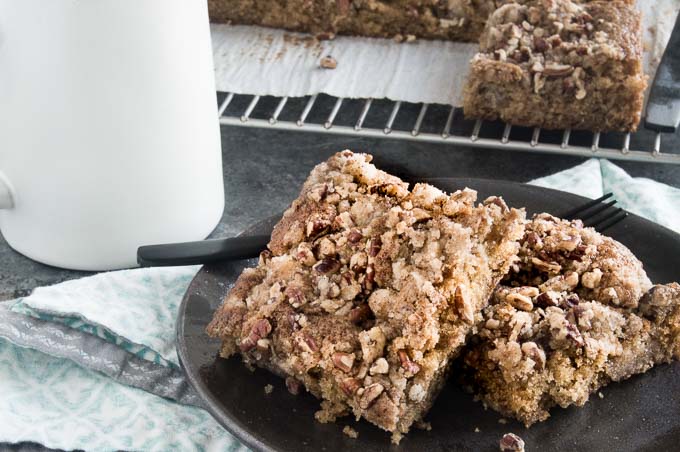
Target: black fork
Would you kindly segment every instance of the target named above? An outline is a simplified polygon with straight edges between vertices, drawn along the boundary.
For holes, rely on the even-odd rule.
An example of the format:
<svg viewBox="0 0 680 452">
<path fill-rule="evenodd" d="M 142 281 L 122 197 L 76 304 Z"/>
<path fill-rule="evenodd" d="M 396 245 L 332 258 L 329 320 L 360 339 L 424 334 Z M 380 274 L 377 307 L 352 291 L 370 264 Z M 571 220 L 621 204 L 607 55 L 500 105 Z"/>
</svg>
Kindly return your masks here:
<svg viewBox="0 0 680 452">
<path fill-rule="evenodd" d="M 581 219 L 586 227 L 592 227 L 599 232 L 602 232 L 623 220 L 628 216 L 627 212 L 616 205 L 616 199 L 606 202 L 604 202 L 613 197 L 613 193 L 608 193 L 603 196 L 588 202 L 576 208 L 561 215 L 564 219 L 570 220 Z"/>
</svg>

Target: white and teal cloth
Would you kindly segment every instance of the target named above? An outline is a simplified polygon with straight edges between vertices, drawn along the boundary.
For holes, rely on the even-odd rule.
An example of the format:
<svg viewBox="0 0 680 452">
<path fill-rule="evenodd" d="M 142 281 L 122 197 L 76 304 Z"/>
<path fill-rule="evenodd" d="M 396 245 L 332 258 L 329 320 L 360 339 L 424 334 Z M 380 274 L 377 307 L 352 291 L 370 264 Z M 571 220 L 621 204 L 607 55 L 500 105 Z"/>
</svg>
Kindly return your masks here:
<svg viewBox="0 0 680 452">
<path fill-rule="evenodd" d="M 218 425 L 204 409 L 179 368 L 174 343 L 175 317 L 182 295 L 199 267 L 179 267 L 129 270 L 105 273 L 36 290 L 27 297 L 0 303 L 0 442 L 36 442 L 52 448 L 96 450 L 223 451 L 246 449 Z M 609 161 L 592 159 L 574 168 L 531 182 L 536 185 L 572 192 L 594 198 L 611 191 L 624 208 L 680 232 L 680 190 L 647 179 L 633 178 Z"/>
</svg>

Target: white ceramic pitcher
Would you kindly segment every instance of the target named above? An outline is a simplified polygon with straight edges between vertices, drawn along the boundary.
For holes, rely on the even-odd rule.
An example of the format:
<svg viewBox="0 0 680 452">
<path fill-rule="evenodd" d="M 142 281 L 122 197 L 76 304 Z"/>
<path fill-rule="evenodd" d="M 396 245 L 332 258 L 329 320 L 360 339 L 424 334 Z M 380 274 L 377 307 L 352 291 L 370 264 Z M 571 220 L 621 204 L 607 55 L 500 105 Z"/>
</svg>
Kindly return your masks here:
<svg viewBox="0 0 680 452">
<path fill-rule="evenodd" d="M 27 256 L 44 263 L 74 269 L 101 270 L 135 266 L 137 247 L 144 244 L 196 240 L 208 235 L 220 219 L 224 204 L 221 152 L 207 9 L 205 0 L 0 0 L 0 230 L 11 247 Z"/>
</svg>

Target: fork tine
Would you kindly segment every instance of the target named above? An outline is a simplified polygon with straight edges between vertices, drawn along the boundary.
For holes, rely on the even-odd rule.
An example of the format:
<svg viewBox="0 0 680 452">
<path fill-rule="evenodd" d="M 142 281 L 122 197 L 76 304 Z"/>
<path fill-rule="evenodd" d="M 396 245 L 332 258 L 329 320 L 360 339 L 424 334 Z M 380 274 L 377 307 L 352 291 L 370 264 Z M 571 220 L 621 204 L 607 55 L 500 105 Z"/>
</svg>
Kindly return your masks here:
<svg viewBox="0 0 680 452">
<path fill-rule="evenodd" d="M 601 197 L 600 197 L 582 205 L 562 215 L 562 218 L 568 219 L 572 219 L 580 212 L 585 211 L 592 207 L 613 196 L 613 193 L 610 192 Z"/>
<path fill-rule="evenodd" d="M 589 220 L 584 222 L 584 226 L 589 227 L 597 228 L 597 226 L 606 221 L 612 218 L 624 210 L 621 208 L 615 208 L 617 209 L 610 210 L 602 213 L 596 216 L 593 216 L 588 219 Z"/>
<path fill-rule="evenodd" d="M 597 231 L 601 233 L 607 229 L 613 226 L 618 223 L 624 219 L 628 216 L 627 212 L 620 209 L 614 216 L 609 218 L 602 221 L 596 226 L 594 226 Z"/>
<path fill-rule="evenodd" d="M 609 209 L 616 204 L 617 200 L 614 200 L 596 207 L 598 208 L 585 209 L 584 214 L 579 216 L 579 220 L 580 219 L 585 222 L 590 219 L 596 217 L 601 213 Z"/>
</svg>

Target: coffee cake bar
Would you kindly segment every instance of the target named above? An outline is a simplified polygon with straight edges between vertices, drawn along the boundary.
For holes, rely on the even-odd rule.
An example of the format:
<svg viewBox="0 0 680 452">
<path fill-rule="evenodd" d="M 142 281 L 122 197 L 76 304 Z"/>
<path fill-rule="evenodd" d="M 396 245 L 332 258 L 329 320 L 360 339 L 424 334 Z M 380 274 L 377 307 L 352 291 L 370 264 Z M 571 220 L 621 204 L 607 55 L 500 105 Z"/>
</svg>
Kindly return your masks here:
<svg viewBox="0 0 680 452">
<path fill-rule="evenodd" d="M 596 131 L 634 131 L 639 124 L 647 78 L 643 73 L 641 60 L 642 52 L 640 15 L 632 5 L 618 1 L 595 1 L 581 4 L 568 0 L 533 0 L 503 5 L 490 16 L 480 40 L 480 51 L 473 59 L 464 94 L 464 110 L 467 117 L 494 120 L 498 119 L 515 125 L 553 129 L 584 129 Z"/>
<path fill-rule="evenodd" d="M 323 401 L 316 418 L 322 422 L 332 421 L 338 416 L 352 413 L 392 433 L 395 441 L 426 414 L 444 382 L 450 361 L 457 356 L 478 321 L 491 293 L 516 258 L 524 228 L 524 212 L 508 208 L 500 198 L 492 197 L 477 205 L 475 191 L 465 189 L 449 195 L 427 184 L 416 184 L 411 191 L 406 183 L 372 166 L 371 156 L 344 151 L 314 168 L 300 194 L 275 228 L 267 251 L 263 252 L 258 265 L 243 272 L 210 323 L 208 333 L 223 340 L 221 357 L 240 354 L 246 364 L 262 367 L 286 378 L 287 387 L 294 393 L 303 387 Z"/>
<path fill-rule="evenodd" d="M 593 392 L 612 381 L 619 381 L 646 371 L 656 364 L 668 362 L 680 355 L 680 285 L 651 286 L 640 262 L 621 244 L 575 222 L 569 222 L 546 215 L 541 215 L 530 223 L 522 243 L 519 262 L 496 290 L 489 306 L 483 310 L 483 325 L 465 353 L 463 360 L 473 386 L 483 402 L 505 416 L 517 418 L 528 426 L 548 418 L 551 407 L 583 406 Z"/>
<path fill-rule="evenodd" d="M 253 24 L 325 35 L 340 34 L 392 38 L 399 40 L 417 38 L 465 41 L 476 41 L 484 27 L 486 19 L 496 7 L 497 0 L 459 0 L 437 1 L 409 0 L 266 0 L 262 1 L 242 0 L 208 0 L 211 20 L 218 22 L 230 22 L 242 24 Z"/>
</svg>

